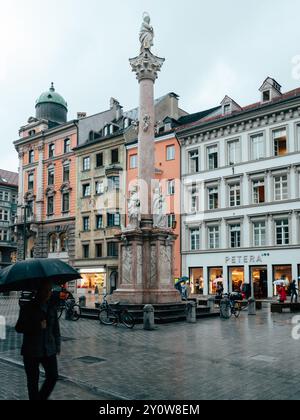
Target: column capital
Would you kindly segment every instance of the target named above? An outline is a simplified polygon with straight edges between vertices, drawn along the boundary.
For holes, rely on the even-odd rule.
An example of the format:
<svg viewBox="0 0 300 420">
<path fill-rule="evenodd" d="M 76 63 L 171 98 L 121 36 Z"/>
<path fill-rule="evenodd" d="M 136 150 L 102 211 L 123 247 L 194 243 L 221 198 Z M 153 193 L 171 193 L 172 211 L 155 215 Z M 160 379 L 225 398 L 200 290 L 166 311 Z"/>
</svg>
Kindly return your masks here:
<svg viewBox="0 0 300 420">
<path fill-rule="evenodd" d="M 132 71 L 136 73 L 137 78 L 139 82 L 145 79 L 149 79 L 154 82 L 158 77 L 158 73 L 161 69 L 165 61 L 165 59 L 156 56 L 152 54 L 150 50 L 146 49 L 141 52 L 141 54 L 136 57 L 129 60 L 132 68 Z"/>
</svg>

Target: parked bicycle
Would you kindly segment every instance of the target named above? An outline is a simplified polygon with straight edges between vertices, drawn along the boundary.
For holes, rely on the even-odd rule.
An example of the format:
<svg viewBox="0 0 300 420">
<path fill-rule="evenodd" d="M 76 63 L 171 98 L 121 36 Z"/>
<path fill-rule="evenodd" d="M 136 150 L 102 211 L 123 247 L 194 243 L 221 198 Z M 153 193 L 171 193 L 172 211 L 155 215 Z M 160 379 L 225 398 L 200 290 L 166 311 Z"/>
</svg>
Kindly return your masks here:
<svg viewBox="0 0 300 420">
<path fill-rule="evenodd" d="M 68 316 L 68 320 L 69 319 L 75 322 L 79 320 L 81 316 L 81 309 L 74 299 L 66 300 L 67 301 L 62 300 L 60 301 L 58 309 L 58 319 L 60 319 L 64 311 L 67 311 Z"/>
<path fill-rule="evenodd" d="M 242 308 L 242 303 L 240 299 L 240 294 L 236 293 L 231 293 L 233 294 L 225 294 L 223 298 L 222 302 L 220 305 L 220 314 L 223 319 L 230 319 L 233 315 L 235 318 L 239 318 L 241 311 L 245 308 Z"/>
<path fill-rule="evenodd" d="M 121 323 L 129 329 L 133 329 L 135 325 L 135 319 L 132 314 L 129 313 L 128 309 L 120 307 L 120 302 L 113 303 L 116 308 L 114 308 L 108 303 L 105 295 L 102 303 L 100 307 L 99 318 L 100 323 L 107 326 L 113 325 L 116 326 Z"/>
</svg>

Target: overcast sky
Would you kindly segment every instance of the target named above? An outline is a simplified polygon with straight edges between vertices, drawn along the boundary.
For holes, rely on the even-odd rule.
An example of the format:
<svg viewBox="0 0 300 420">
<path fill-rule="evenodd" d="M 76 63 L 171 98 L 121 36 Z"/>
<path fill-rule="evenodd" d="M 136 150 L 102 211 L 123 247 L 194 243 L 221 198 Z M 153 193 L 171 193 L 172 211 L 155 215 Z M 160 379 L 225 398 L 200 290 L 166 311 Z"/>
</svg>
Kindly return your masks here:
<svg viewBox="0 0 300 420">
<path fill-rule="evenodd" d="M 35 112 L 35 100 L 53 81 L 58 92 L 64 96 L 69 105 L 69 119 L 75 118 L 78 110 L 91 114 L 108 109 L 110 96 L 117 98 L 126 110 L 138 105 L 138 86 L 127 59 L 138 54 L 139 48 L 138 35 L 144 10 L 150 13 L 155 31 L 154 53 L 167 59 L 156 85 L 156 97 L 174 90 L 180 97 L 180 106 L 188 112 L 196 112 L 219 104 L 227 93 L 242 106 L 259 100 L 258 88 L 267 76 L 272 76 L 282 84 L 284 91 L 300 86 L 300 79 L 293 77 L 292 58 L 300 55 L 300 0 L 210 0 L 150 0 L 0 0 L 0 93 L 1 143 L 0 168 L 17 171 L 18 161 L 12 142 L 18 138 L 18 130 Z"/>
</svg>

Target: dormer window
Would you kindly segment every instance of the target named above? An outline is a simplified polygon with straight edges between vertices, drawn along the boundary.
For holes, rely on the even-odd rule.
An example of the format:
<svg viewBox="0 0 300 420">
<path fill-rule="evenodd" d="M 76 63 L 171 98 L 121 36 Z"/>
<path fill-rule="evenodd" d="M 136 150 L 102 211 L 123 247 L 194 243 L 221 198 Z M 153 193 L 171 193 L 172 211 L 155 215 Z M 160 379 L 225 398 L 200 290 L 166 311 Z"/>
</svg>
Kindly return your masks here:
<svg viewBox="0 0 300 420">
<path fill-rule="evenodd" d="M 231 104 L 228 104 L 224 105 L 224 115 L 228 115 L 231 114 Z"/>
<path fill-rule="evenodd" d="M 270 90 L 267 90 L 263 92 L 263 102 L 269 102 L 271 99 L 271 94 Z"/>
<path fill-rule="evenodd" d="M 114 127 L 115 126 L 111 125 L 109 127 L 109 133 L 111 136 L 114 132 Z"/>
<path fill-rule="evenodd" d="M 30 136 L 34 136 L 36 133 L 36 131 L 34 130 L 30 130 L 28 134 Z"/>
<path fill-rule="evenodd" d="M 104 131 L 104 137 L 107 137 L 108 135 L 108 126 L 105 126 Z"/>
</svg>

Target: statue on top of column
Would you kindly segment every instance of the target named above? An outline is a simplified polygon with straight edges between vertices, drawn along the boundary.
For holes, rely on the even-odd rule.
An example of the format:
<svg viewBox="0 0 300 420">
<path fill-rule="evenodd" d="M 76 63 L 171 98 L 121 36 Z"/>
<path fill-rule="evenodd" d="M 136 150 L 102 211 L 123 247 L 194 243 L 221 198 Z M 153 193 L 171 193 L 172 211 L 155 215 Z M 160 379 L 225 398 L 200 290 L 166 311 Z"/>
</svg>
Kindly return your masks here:
<svg viewBox="0 0 300 420">
<path fill-rule="evenodd" d="M 154 45 L 153 41 L 154 37 L 154 30 L 152 26 L 150 25 L 151 19 L 148 13 L 145 12 L 143 15 L 143 21 L 140 33 L 141 51 L 142 52 L 146 49 L 150 50 L 153 45 Z"/>
</svg>

